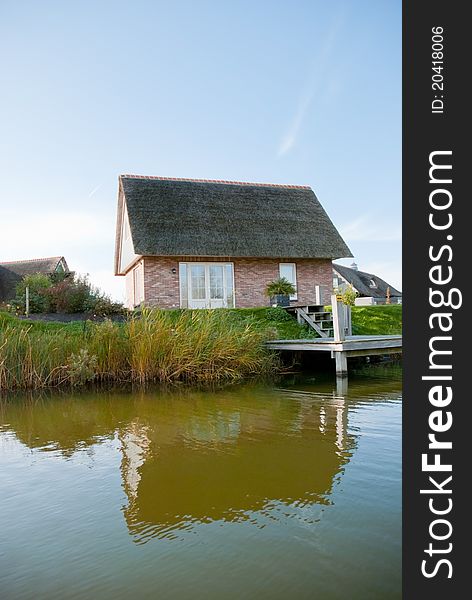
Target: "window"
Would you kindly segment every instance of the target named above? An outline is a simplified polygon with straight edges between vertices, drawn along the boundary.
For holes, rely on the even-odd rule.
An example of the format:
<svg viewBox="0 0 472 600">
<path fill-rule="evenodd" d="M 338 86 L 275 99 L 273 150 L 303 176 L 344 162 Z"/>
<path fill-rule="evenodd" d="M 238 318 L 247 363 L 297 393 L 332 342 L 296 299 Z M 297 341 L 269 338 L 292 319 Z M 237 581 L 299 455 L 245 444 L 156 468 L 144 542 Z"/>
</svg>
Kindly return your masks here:
<svg viewBox="0 0 472 600">
<path fill-rule="evenodd" d="M 133 302 L 135 307 L 142 303 L 144 299 L 143 294 L 143 274 L 142 265 L 140 264 L 133 269 Z"/>
<path fill-rule="evenodd" d="M 288 280 L 295 288 L 297 290 L 296 265 L 295 263 L 279 263 L 279 273 L 280 277 Z M 290 300 L 297 300 L 297 292 L 290 296 Z"/>
<path fill-rule="evenodd" d="M 206 279 L 205 266 L 201 265 L 192 265 L 190 271 L 190 283 L 191 297 L 196 300 L 205 300 L 207 291 L 206 288 Z"/>
<path fill-rule="evenodd" d="M 181 308 L 230 308 L 234 307 L 234 289 L 233 266 L 231 263 L 206 262 L 190 262 L 188 263 L 179 263 L 180 297 L 180 304 Z"/>
<path fill-rule="evenodd" d="M 374 279 L 371 279 L 370 282 L 369 286 L 372 288 L 377 288 L 377 285 Z"/>
</svg>

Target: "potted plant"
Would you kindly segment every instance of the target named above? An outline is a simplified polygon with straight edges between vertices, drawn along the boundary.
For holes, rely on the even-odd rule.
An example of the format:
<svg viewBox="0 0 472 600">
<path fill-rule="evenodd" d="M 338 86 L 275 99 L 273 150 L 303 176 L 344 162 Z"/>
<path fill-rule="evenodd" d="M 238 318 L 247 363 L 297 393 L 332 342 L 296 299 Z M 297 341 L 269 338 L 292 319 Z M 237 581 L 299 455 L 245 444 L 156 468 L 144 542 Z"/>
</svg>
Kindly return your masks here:
<svg viewBox="0 0 472 600">
<path fill-rule="evenodd" d="M 270 304 L 273 306 L 290 306 L 290 296 L 296 293 L 295 287 L 286 278 L 282 277 L 275 280 L 267 284 L 265 291 L 266 295 L 270 297 Z"/>
</svg>

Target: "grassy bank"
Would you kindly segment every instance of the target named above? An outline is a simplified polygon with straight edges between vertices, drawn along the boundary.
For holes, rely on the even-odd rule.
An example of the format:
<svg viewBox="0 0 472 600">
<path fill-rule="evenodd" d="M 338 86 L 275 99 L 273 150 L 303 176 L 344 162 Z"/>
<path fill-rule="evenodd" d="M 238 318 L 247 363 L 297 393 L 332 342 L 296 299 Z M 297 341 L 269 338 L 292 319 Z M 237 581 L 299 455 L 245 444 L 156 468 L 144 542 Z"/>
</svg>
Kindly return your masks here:
<svg viewBox="0 0 472 600">
<path fill-rule="evenodd" d="M 29 389 L 66 385 L 82 385 L 92 381 L 101 382 L 174 382 L 179 381 L 205 383 L 238 380 L 252 376 L 269 374 L 277 371 L 277 358 L 264 349 L 264 341 L 271 338 L 292 339 L 314 337 L 314 332 L 307 327 L 300 325 L 281 308 L 257 308 L 208 311 L 155 310 L 144 312 L 141 316 L 123 323 L 104 322 L 100 323 L 82 322 L 62 323 L 21 320 L 8 314 L 0 313 L 0 390 Z M 401 334 L 402 306 L 385 306 L 353 307 L 353 334 Z"/>
<path fill-rule="evenodd" d="M 356 306 L 352 308 L 352 316 L 353 334 L 370 335 L 378 335 L 382 334 L 394 335 L 402 333 L 402 305 L 380 305 L 378 306 Z"/>
<path fill-rule="evenodd" d="M 250 376 L 268 374 L 276 369 L 276 359 L 262 346 L 270 332 L 249 322 L 237 318 L 228 311 L 154 311 L 145 311 L 139 319 L 132 319 L 123 324 L 104 323 L 78 323 L 64 324 L 21 321 L 8 315 L 0 316 L 0 389 L 37 389 L 50 386 L 81 385 L 91 381 L 102 382 L 209 382 L 238 380 Z"/>
</svg>

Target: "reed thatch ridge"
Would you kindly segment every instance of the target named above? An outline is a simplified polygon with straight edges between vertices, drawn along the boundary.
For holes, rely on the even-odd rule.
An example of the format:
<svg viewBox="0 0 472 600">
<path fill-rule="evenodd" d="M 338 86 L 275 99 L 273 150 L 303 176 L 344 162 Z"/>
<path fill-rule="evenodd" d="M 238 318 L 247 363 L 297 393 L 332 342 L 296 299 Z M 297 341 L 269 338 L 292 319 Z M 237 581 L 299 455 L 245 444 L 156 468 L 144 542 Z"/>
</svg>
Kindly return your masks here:
<svg viewBox="0 0 472 600">
<path fill-rule="evenodd" d="M 207 257 L 322 258 L 330 259 L 353 256 L 310 187 L 304 186 L 221 181 L 178 179 L 129 175 L 120 175 L 120 183 L 118 217 L 120 226 L 125 202 L 127 208 L 134 251 L 135 255 L 160 256 L 192 256 Z M 121 233 L 118 226 L 117 251 Z M 116 273 L 120 267 L 116 264 Z"/>
</svg>

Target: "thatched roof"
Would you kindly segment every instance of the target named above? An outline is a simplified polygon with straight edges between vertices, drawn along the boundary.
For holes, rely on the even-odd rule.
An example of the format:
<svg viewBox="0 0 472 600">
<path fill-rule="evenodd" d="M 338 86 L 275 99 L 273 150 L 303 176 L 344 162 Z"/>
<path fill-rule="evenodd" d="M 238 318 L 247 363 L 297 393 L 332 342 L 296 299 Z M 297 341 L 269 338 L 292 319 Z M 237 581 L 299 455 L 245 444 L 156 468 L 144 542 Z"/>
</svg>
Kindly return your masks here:
<svg viewBox="0 0 472 600">
<path fill-rule="evenodd" d="M 121 175 L 120 180 L 117 238 L 117 269 L 123 203 L 126 202 L 135 255 L 231 257 L 339 258 L 353 256 L 309 186 L 246 183 L 242 182 L 178 179 L 129 175 Z"/>
<path fill-rule="evenodd" d="M 53 257 L 7 262 L 0 262 L 0 301 L 10 300 L 15 297 L 15 289 L 18 282 L 26 275 L 39 273 L 46 274 L 51 274 L 57 271 L 61 264 L 65 272 L 70 272 L 64 257 L 60 256 Z"/>
<path fill-rule="evenodd" d="M 398 290 L 376 275 L 354 269 L 335 263 L 333 263 L 333 270 L 337 273 L 344 279 L 351 284 L 356 291 L 362 296 L 378 298 L 385 298 L 387 294 L 387 288 L 390 288 L 390 297 L 402 297 L 402 292 Z M 372 282 L 375 283 L 375 287 L 372 286 Z"/>
</svg>

